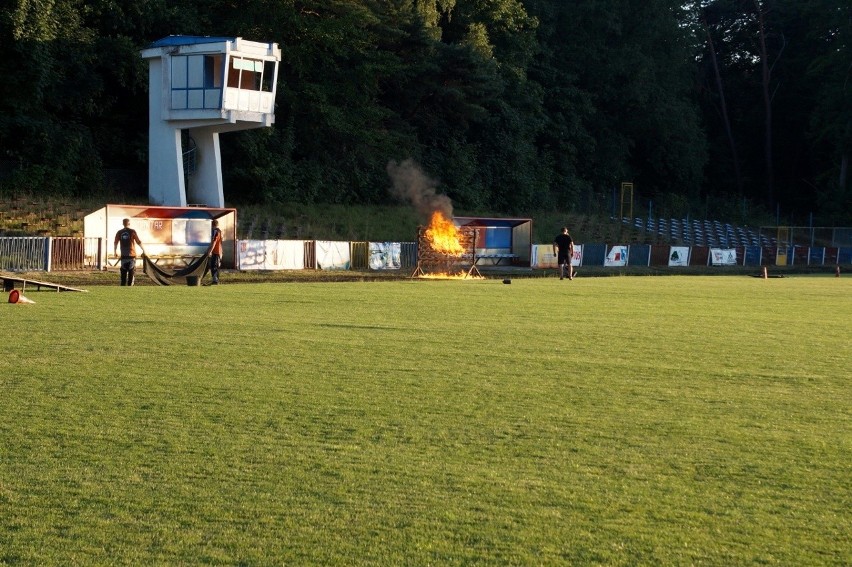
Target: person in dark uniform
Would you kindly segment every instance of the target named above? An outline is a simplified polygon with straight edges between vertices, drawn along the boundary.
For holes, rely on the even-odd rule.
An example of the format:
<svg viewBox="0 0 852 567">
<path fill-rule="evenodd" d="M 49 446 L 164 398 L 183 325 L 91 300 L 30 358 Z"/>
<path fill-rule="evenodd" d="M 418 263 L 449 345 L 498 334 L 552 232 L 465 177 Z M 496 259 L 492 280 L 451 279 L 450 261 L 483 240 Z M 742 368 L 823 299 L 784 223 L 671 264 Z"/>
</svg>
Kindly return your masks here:
<svg viewBox="0 0 852 567">
<path fill-rule="evenodd" d="M 566 277 L 566 266 L 567 268 L 567 276 L 569 280 L 573 280 L 574 274 L 573 272 L 572 261 L 574 250 L 574 242 L 570 235 L 567 227 L 563 227 L 560 234 L 556 236 L 553 242 L 553 251 L 557 258 L 560 271 L 560 281 Z"/>
<path fill-rule="evenodd" d="M 218 228 L 218 221 L 213 219 L 212 226 L 210 252 L 210 269 L 212 280 L 210 285 L 218 285 L 219 281 L 219 272 L 221 264 L 222 248 L 222 234 L 221 229 Z"/>
<path fill-rule="evenodd" d="M 121 286 L 134 286 L 136 262 L 136 245 L 140 246 L 140 251 L 143 255 L 145 250 L 142 250 L 142 244 L 135 230 L 129 227 L 130 220 L 126 217 L 123 221 L 123 228 L 116 233 L 114 241 L 114 255 L 118 255 L 119 245 L 120 247 L 120 264 Z"/>
</svg>

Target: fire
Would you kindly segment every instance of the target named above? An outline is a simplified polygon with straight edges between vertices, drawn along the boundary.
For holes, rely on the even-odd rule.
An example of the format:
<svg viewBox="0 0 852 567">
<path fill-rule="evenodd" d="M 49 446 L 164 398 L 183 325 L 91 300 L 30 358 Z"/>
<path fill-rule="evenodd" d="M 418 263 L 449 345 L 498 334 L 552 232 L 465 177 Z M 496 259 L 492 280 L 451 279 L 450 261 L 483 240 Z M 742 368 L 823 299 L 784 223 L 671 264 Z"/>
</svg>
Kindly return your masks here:
<svg viewBox="0 0 852 567">
<path fill-rule="evenodd" d="M 429 226 L 418 228 L 418 261 L 417 268 L 411 276 L 432 279 L 484 279 L 475 267 L 475 248 L 476 234 L 473 228 L 469 227 L 458 228 L 437 209 L 432 215 Z M 452 273 L 454 268 L 458 268 L 460 263 L 469 262 L 469 270 Z"/>
<path fill-rule="evenodd" d="M 464 252 L 464 247 L 460 244 L 459 239 L 460 234 L 456 226 L 439 211 L 435 211 L 432 216 L 430 224 L 425 233 L 435 251 L 450 256 L 460 257 Z"/>
<path fill-rule="evenodd" d="M 462 271 L 457 273 L 438 273 L 420 274 L 418 277 L 422 279 L 455 280 L 484 280 L 485 278 L 481 275 L 476 275 Z"/>
</svg>

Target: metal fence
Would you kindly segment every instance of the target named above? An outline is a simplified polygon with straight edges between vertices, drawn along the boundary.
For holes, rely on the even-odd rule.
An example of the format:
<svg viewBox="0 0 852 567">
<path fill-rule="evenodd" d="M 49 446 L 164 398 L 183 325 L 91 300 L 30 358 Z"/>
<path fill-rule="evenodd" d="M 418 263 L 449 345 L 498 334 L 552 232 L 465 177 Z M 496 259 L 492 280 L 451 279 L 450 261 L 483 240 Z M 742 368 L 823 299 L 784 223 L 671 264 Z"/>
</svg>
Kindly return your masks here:
<svg viewBox="0 0 852 567">
<path fill-rule="evenodd" d="M 97 270 L 102 268 L 101 238 L 53 237 L 51 241 L 51 250 L 49 271 L 66 271 Z"/>
<path fill-rule="evenodd" d="M 852 227 L 812 227 L 790 226 L 763 226 L 758 228 L 759 243 L 763 245 L 810 247 L 852 247 Z"/>
<path fill-rule="evenodd" d="M 68 271 L 99 270 L 105 267 L 103 239 L 75 237 L 0 237 L 0 271 Z M 852 264 L 852 244 L 843 246 L 802 245 L 798 244 L 785 245 L 776 244 L 733 247 L 737 266 L 831 266 Z M 641 245 L 628 246 L 628 266 L 670 266 L 671 245 Z M 589 243 L 583 245 L 582 266 L 603 266 L 606 262 L 608 248 L 607 244 Z M 351 258 L 351 269 L 369 269 L 369 242 L 351 242 L 350 246 Z M 712 248 L 707 246 L 691 246 L 689 266 L 713 265 L 711 258 Z M 400 265 L 403 270 L 417 265 L 417 243 L 404 241 L 401 245 Z M 304 241 L 304 267 L 310 269 L 318 268 L 314 241 Z M 844 238 L 852 239 L 852 229 L 831 229 L 831 241 L 842 242 Z M 804 232 L 792 230 L 782 235 L 785 239 L 798 240 Z M 811 236 L 816 240 L 823 237 L 816 232 Z"/>
<path fill-rule="evenodd" d="M 369 267 L 369 242 L 350 242 L 350 267 L 355 270 L 366 269 Z"/>
<path fill-rule="evenodd" d="M 47 271 L 49 263 L 49 239 L 44 237 L 1 237 L 0 242 L 0 269 L 7 271 Z"/>
<path fill-rule="evenodd" d="M 103 266 L 100 238 L 60 237 L 0 237 L 0 269 L 7 271 L 65 271 L 100 270 Z"/>
</svg>

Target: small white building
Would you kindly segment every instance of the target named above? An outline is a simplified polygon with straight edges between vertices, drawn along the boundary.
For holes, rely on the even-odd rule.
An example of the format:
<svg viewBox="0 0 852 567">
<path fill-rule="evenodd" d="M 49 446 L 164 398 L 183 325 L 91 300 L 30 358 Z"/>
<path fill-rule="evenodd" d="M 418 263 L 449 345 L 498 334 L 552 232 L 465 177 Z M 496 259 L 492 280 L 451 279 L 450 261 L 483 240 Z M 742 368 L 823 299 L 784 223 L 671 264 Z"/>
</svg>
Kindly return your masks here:
<svg viewBox="0 0 852 567">
<path fill-rule="evenodd" d="M 140 54 L 149 61 L 149 200 L 151 204 L 182 207 L 197 205 L 224 208 L 219 133 L 270 126 L 274 123 L 274 110 L 278 68 L 282 53 L 276 44 L 248 41 L 238 37 L 169 36 L 154 42 Z"/>
</svg>

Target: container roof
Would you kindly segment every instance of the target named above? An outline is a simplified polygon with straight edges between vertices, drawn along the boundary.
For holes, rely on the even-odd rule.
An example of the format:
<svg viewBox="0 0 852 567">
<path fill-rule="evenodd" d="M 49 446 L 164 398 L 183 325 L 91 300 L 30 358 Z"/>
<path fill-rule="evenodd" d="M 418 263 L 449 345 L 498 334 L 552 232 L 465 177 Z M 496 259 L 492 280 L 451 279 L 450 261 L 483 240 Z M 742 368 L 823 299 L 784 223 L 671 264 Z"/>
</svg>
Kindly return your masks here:
<svg viewBox="0 0 852 567">
<path fill-rule="evenodd" d="M 185 35 L 171 35 L 152 42 L 149 48 L 189 45 L 224 42 L 227 41 L 235 41 L 235 37 L 194 36 Z"/>
<path fill-rule="evenodd" d="M 215 219 L 236 212 L 236 209 L 230 208 L 200 207 L 179 207 L 144 205 L 129 205 L 107 204 L 108 216 L 122 216 L 132 218 L 177 219 Z"/>
<path fill-rule="evenodd" d="M 496 227 L 513 227 L 531 222 L 532 218 L 509 218 L 487 217 L 462 217 L 454 216 L 453 221 L 458 226 L 473 226 Z"/>
</svg>

